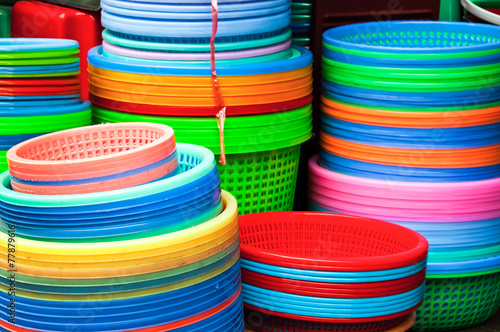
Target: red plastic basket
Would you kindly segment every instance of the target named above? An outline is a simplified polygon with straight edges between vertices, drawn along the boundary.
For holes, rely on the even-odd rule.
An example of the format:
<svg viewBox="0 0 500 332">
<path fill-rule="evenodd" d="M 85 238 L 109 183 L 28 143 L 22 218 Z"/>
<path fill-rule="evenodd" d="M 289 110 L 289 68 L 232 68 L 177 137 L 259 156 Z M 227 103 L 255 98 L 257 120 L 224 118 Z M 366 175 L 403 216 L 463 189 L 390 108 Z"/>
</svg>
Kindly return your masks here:
<svg viewBox="0 0 500 332">
<path fill-rule="evenodd" d="M 299 212 L 272 212 L 246 215 L 240 216 L 241 258 L 266 264 L 302 269 L 308 269 L 330 271 L 371 271 L 391 269 L 407 266 L 421 262 L 426 258 L 428 251 L 428 243 L 426 239 L 415 231 L 392 223 L 366 218 L 325 213 Z"/>
<path fill-rule="evenodd" d="M 407 292 L 419 287 L 425 282 L 425 270 L 411 276 L 405 278 L 394 280 L 380 282 L 362 283 L 327 283 L 288 279 L 266 275 L 245 269 L 242 269 L 242 282 L 251 285 L 281 292 L 307 296 L 339 298 L 365 298 L 389 296 Z"/>
</svg>

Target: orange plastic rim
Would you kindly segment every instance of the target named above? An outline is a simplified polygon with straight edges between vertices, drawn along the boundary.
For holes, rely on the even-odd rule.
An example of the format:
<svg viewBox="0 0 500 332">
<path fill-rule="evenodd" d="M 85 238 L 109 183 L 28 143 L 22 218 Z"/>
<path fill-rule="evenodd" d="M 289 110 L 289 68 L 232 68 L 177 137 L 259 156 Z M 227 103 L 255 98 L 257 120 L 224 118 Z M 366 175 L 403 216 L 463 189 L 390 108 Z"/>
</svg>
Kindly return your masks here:
<svg viewBox="0 0 500 332">
<path fill-rule="evenodd" d="M 109 80 L 95 76 L 90 76 L 89 81 L 90 85 L 100 88 L 114 91 L 134 94 L 160 96 L 187 97 L 213 97 L 213 88 L 210 86 L 195 87 L 191 86 L 174 86 L 147 84 L 140 84 L 125 82 L 121 82 Z M 305 76 L 294 80 L 271 83 L 257 85 L 239 86 L 221 86 L 221 92 L 225 97 L 238 96 L 244 96 L 270 94 L 284 92 L 301 88 L 307 87 L 312 85 L 312 76 Z"/>
<path fill-rule="evenodd" d="M 497 152 L 500 148 L 500 144 L 493 145 L 485 147 L 465 149 L 456 149 L 452 150 L 448 149 L 433 150 L 415 149 L 387 148 L 355 143 L 333 137 L 321 132 L 320 135 L 320 144 L 323 149 L 333 154 L 346 158 L 373 163 L 387 164 L 391 165 L 413 167 L 450 168 L 463 168 L 489 166 L 495 165 L 500 163 L 500 154 Z"/>
<path fill-rule="evenodd" d="M 486 125 L 496 123 L 500 121 L 500 107 L 496 107 L 466 111 L 448 112 L 398 112 L 359 107 L 338 103 L 322 97 L 322 111 L 328 115 L 342 120 L 371 125 L 394 127 L 419 128 L 451 128 Z"/>
<path fill-rule="evenodd" d="M 116 81 L 134 83 L 156 85 L 185 86 L 191 86 L 212 87 L 212 80 L 210 76 L 203 77 L 181 76 L 167 76 L 126 73 L 117 71 L 113 71 L 96 67 L 89 64 L 88 69 L 89 74 Z M 292 80 L 312 75 L 312 65 L 306 67 L 290 71 L 268 74 L 240 76 L 219 76 L 218 81 L 221 86 L 241 86 L 256 85 L 280 82 Z"/>
<path fill-rule="evenodd" d="M 145 104 L 154 105 L 183 106 L 202 107 L 211 106 L 215 106 L 215 101 L 213 97 L 181 97 L 157 96 L 119 92 L 111 90 L 105 89 L 90 85 L 89 92 L 94 95 L 99 97 L 118 101 Z M 298 88 L 284 92 L 264 95 L 242 96 L 224 96 L 225 104 L 229 106 L 234 105 L 247 105 L 280 102 L 291 100 L 307 96 L 312 93 L 312 86 Z"/>
</svg>

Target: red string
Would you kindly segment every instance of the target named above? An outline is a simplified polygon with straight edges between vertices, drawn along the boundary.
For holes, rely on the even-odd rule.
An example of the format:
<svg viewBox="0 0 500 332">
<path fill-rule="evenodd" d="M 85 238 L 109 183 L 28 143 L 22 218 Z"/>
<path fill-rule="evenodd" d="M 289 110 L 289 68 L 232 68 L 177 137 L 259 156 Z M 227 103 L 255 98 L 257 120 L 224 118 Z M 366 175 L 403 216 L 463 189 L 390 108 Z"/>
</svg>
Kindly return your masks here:
<svg viewBox="0 0 500 332">
<path fill-rule="evenodd" d="M 216 107 L 218 111 L 216 115 L 217 123 L 219 131 L 220 139 L 220 146 L 221 150 L 219 163 L 223 166 L 226 164 L 225 150 L 224 139 L 224 124 L 226 117 L 226 107 L 224 99 L 221 92 L 217 76 L 215 64 L 215 45 L 214 41 L 217 33 L 218 25 L 218 4 L 217 0 L 211 0 L 212 8 L 212 32 L 210 42 L 210 60 L 211 64 L 212 84 L 214 95 Z"/>
</svg>

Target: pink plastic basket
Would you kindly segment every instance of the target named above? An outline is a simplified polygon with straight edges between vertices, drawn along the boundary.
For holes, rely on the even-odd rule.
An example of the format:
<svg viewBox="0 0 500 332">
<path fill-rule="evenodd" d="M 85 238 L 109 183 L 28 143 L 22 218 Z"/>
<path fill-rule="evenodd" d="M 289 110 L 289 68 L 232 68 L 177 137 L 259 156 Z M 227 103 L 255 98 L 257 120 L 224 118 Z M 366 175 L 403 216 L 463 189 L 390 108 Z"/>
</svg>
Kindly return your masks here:
<svg viewBox="0 0 500 332">
<path fill-rule="evenodd" d="M 87 187 L 97 188 L 101 186 L 105 190 L 116 189 L 149 182 L 167 175 L 177 168 L 177 158 L 175 154 L 175 141 L 173 129 L 165 125 L 150 123 L 119 123 L 90 126 L 72 129 L 40 136 L 21 143 L 10 149 L 7 153 L 10 173 L 14 177 L 13 188 L 21 191 L 34 193 L 47 194 L 47 184 L 60 193 L 77 193 L 72 191 L 89 192 Z M 60 186 L 56 181 L 63 181 Z M 77 183 L 81 188 L 74 187 Z M 121 181 L 116 180 L 121 177 Z M 55 188 L 61 186 L 65 188 Z"/>
</svg>

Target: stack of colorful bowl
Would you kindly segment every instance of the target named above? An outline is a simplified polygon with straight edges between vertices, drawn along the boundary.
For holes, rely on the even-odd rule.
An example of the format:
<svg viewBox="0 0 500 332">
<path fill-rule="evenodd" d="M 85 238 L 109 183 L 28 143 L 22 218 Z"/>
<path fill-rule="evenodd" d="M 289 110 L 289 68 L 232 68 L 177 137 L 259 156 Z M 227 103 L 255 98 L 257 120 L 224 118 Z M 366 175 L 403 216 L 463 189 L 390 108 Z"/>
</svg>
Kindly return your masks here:
<svg viewBox="0 0 500 332">
<path fill-rule="evenodd" d="M 0 177 L 0 212 L 2 232 L 0 236 L 0 302 L 7 310 L 0 311 L 0 326 L 8 331 L 66 331 L 75 329 L 85 331 L 244 331 L 240 276 L 237 203 L 231 195 L 221 191 L 213 153 L 202 147 L 174 142 L 171 128 L 157 124 L 112 124 L 84 128 L 38 137 L 13 150 L 16 154 L 13 165 L 17 172 L 25 175 L 35 168 L 41 169 L 45 180 L 50 176 L 59 179 L 74 171 L 107 173 L 115 164 L 130 170 L 118 170 L 93 184 L 97 191 L 103 187 L 112 190 L 80 194 L 70 192 L 83 188 L 65 183 L 57 183 L 65 190 L 63 195 L 35 195 L 13 190 L 11 183 L 19 183 L 6 171 Z M 115 177 L 122 179 L 127 172 L 150 182 L 120 189 L 111 189 Z M 161 164 L 176 165 L 180 167 L 169 167 L 158 172 L 152 167 Z M 85 183 L 96 177 L 75 180 Z M 139 173 L 146 168 L 153 168 L 151 172 Z M 127 179 L 129 186 L 138 183 Z M 57 167 L 61 172 L 51 174 Z"/>
<path fill-rule="evenodd" d="M 222 188 L 234 194 L 239 202 L 240 213 L 292 209 L 299 162 L 300 145 L 311 137 L 312 57 L 308 50 L 298 46 L 291 46 L 291 32 L 289 28 L 291 13 L 289 0 L 242 1 L 237 3 L 219 0 L 218 30 L 215 39 L 215 58 L 216 80 L 212 75 L 210 45 L 212 26 L 211 5 L 205 1 L 196 1 L 181 6 L 170 0 L 161 0 L 153 4 L 140 1 L 137 5 L 127 1 L 107 0 L 103 2 L 104 44 L 89 52 L 90 93 L 94 108 L 94 123 L 147 121 L 170 124 L 174 129 L 179 142 L 201 144 L 216 154 L 221 154 L 221 135 L 225 144 L 224 150 L 227 154 L 226 165 L 218 167 L 222 181 Z M 216 116 L 224 104 L 227 118 L 220 133 Z M 222 100 L 216 92 L 219 88 Z"/>
<path fill-rule="evenodd" d="M 81 126 L 89 125 L 91 121 L 91 108 L 89 103 L 81 100 L 79 80 L 76 76 L 79 72 L 78 43 L 70 40 L 50 39 L 0 39 L 0 171 L 7 170 L 6 152 L 9 148 L 27 139 L 46 133 Z"/>
<path fill-rule="evenodd" d="M 381 219 L 412 228 L 428 238 L 430 245 L 427 288 L 424 304 L 417 314 L 416 328 L 422 330 L 453 330 L 482 323 L 500 307 L 500 213 L 496 205 L 500 192 L 500 76 L 498 50 L 500 43 L 500 27 L 461 23 L 418 22 L 381 22 L 341 27 L 324 33 L 324 46 L 321 150 L 319 156 L 310 160 L 310 198 L 312 209 Z"/>
<path fill-rule="evenodd" d="M 246 308 L 252 310 L 247 313 L 247 324 L 256 331 L 363 331 L 385 331 L 402 324 L 422 302 L 424 295 L 424 284 L 428 243 L 423 236 L 409 229 L 382 221 L 363 218 L 321 213 L 287 212 L 277 212 L 245 215 L 241 217 L 240 224 L 243 300 Z"/>
<path fill-rule="evenodd" d="M 308 47 L 310 42 L 310 29 L 311 23 L 312 5 L 311 0 L 292 0 L 292 22 L 291 26 L 292 34 L 292 40 L 293 44 Z"/>
</svg>

